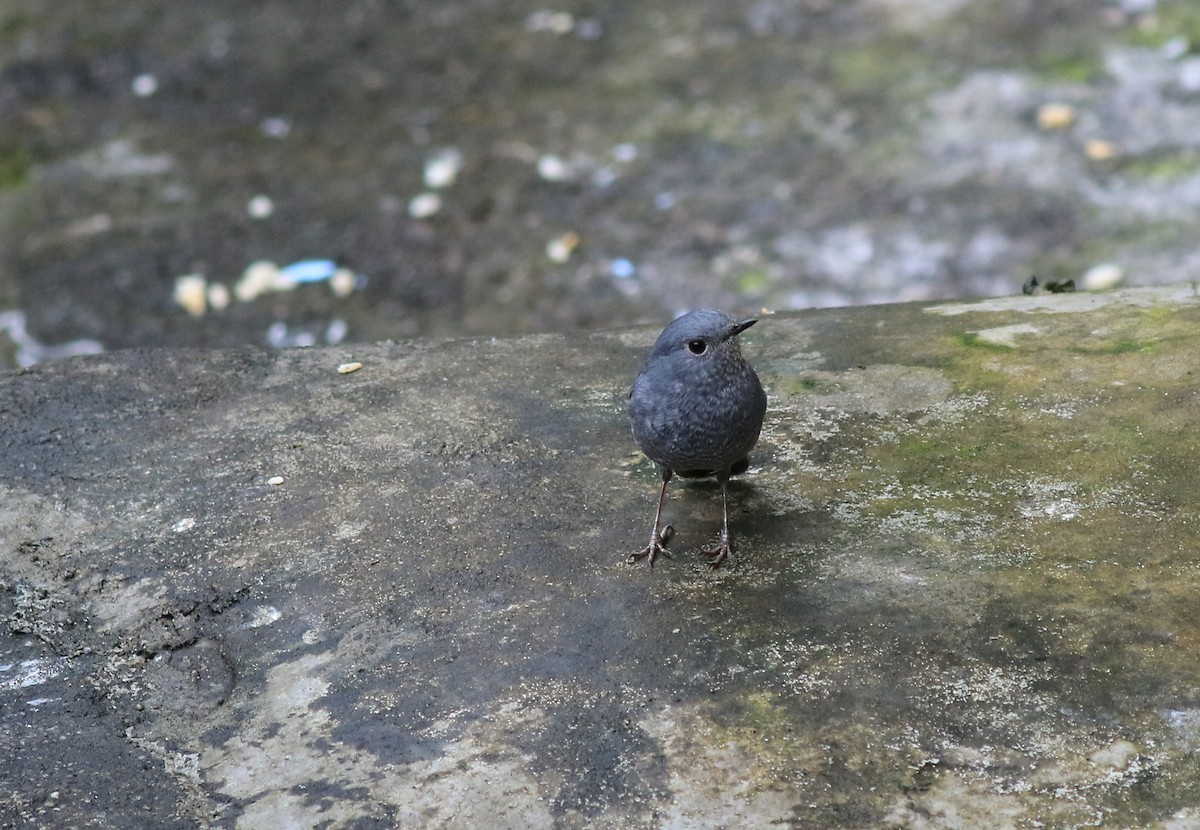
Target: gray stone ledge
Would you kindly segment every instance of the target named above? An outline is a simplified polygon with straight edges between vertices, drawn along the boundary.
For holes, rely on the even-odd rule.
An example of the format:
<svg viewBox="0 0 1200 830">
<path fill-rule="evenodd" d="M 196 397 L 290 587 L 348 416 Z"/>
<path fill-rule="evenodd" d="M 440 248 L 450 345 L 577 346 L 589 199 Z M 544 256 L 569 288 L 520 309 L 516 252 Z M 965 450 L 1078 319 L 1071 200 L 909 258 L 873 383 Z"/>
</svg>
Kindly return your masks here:
<svg viewBox="0 0 1200 830">
<path fill-rule="evenodd" d="M 943 304 L 854 308 L 769 317 L 745 336 L 745 350 L 767 385 L 771 410 L 751 471 L 731 490 L 738 568 L 710 573 L 696 555 L 720 530 L 715 485 L 673 483 L 668 511 L 676 557 L 651 570 L 622 563 L 649 530 L 657 479 L 630 439 L 622 403 L 653 331 L 374 345 L 278 352 L 139 351 L 79 358 L 0 376 L 0 612 L 7 623 L 0 656 L 0 814 L 17 826 L 570 828 L 1200 826 L 1200 569 L 1197 486 L 1200 303 L 1191 287 Z M 344 376 L 335 367 L 351 359 L 364 367 Z"/>
</svg>

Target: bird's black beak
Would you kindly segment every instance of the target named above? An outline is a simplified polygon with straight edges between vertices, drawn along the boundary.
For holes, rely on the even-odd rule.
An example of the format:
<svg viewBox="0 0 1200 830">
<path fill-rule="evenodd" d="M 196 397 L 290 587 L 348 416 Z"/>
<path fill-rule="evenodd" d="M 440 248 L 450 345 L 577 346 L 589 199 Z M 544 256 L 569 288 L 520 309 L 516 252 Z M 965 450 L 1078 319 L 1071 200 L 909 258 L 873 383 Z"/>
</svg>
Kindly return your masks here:
<svg viewBox="0 0 1200 830">
<path fill-rule="evenodd" d="M 738 335 L 758 322 L 757 318 L 747 320 L 734 324 L 730 329 L 726 339 L 734 337 Z"/>
</svg>

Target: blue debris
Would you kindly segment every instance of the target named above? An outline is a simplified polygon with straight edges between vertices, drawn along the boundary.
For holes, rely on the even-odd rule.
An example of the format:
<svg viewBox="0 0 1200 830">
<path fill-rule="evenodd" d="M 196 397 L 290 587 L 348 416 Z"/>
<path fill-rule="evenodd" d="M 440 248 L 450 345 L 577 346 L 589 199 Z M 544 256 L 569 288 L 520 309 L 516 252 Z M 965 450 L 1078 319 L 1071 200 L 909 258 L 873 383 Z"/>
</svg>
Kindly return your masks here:
<svg viewBox="0 0 1200 830">
<path fill-rule="evenodd" d="M 611 274 L 616 278 L 621 279 L 626 279 L 633 276 L 636 269 L 634 264 L 628 258 L 616 258 L 611 262 L 610 269 Z"/>
<path fill-rule="evenodd" d="M 330 279 L 338 269 L 337 263 L 327 259 L 308 259 L 295 262 L 282 268 L 281 275 L 285 281 L 296 284 L 318 282 Z"/>
</svg>

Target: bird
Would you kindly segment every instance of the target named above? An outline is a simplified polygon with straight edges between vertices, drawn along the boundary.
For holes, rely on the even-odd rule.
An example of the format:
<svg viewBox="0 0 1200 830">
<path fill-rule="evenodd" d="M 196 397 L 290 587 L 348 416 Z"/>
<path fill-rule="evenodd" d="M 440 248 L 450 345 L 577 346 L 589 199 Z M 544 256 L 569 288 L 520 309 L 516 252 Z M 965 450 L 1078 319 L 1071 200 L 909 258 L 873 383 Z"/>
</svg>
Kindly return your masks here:
<svg viewBox="0 0 1200 830">
<path fill-rule="evenodd" d="M 738 321 L 718 310 L 707 308 L 688 312 L 667 325 L 653 345 L 628 394 L 628 410 L 633 436 L 643 453 L 654 463 L 662 480 L 649 545 L 627 557 L 630 563 L 646 559 L 652 569 L 658 555 L 673 558 L 666 546 L 674 530 L 661 524 L 668 484 L 675 475 L 685 478 L 715 477 L 721 486 L 723 521 L 719 546 L 703 551 L 709 565 L 716 569 L 732 557 L 728 523 L 728 483 L 731 476 L 745 472 L 749 466 L 749 453 L 759 439 L 768 400 L 756 372 L 742 356 L 738 336 L 759 321 L 755 318 Z"/>
</svg>

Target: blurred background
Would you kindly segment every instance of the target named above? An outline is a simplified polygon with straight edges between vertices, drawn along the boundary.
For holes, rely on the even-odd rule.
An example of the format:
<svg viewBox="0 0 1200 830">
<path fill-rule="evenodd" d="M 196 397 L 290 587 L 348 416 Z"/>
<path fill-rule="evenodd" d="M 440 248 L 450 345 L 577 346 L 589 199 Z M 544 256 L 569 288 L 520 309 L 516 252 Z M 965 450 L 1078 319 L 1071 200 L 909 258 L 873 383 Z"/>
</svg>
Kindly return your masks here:
<svg viewBox="0 0 1200 830">
<path fill-rule="evenodd" d="M 1030 274 L 1087 288 L 1191 281 L 1200 263 L 1200 2 L 1185 0 L 560 0 L 378 0 L 178 3 L 164 0 L 0 0 L 0 366 L 17 366 L 80 352 L 135 347 L 323 344 L 395 338 L 577 331 L 668 319 L 685 308 L 713 304 L 735 312 L 1018 293 Z"/>
</svg>

